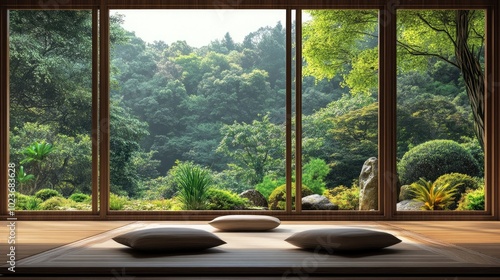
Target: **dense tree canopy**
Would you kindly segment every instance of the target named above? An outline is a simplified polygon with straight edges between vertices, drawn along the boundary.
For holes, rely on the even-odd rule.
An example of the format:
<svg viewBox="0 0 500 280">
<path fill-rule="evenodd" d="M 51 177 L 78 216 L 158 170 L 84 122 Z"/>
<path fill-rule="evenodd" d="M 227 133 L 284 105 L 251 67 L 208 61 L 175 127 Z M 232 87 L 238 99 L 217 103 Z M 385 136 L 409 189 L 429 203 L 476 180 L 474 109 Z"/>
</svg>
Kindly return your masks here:
<svg viewBox="0 0 500 280">
<path fill-rule="evenodd" d="M 398 71 L 402 73 L 418 70 L 422 71 L 428 69 L 428 63 L 438 61 L 428 59 L 434 58 L 458 69 L 465 86 L 474 118 L 475 132 L 479 142 L 483 147 L 484 129 L 484 71 L 483 67 L 485 35 L 484 11 L 476 10 L 471 11 L 461 10 L 452 11 L 447 10 L 420 11 L 416 10 L 398 11 L 398 42 Z M 304 33 L 305 38 L 303 51 L 306 62 L 305 73 L 321 78 L 332 78 L 338 74 L 343 75 L 345 84 L 350 87 L 353 93 L 371 93 L 376 91 L 377 85 L 378 55 L 376 42 L 378 21 L 377 11 L 315 10 L 309 12 L 314 19 L 305 24 Z"/>
</svg>

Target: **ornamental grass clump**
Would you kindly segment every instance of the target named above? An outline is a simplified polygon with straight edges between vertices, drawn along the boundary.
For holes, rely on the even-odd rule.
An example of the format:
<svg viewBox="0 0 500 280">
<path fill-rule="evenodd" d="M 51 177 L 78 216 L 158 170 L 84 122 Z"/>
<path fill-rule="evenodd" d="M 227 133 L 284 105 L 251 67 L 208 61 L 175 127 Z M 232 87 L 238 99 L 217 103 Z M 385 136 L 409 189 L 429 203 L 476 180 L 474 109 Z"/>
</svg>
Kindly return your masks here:
<svg viewBox="0 0 500 280">
<path fill-rule="evenodd" d="M 424 203 L 421 210 L 449 210 L 449 207 L 454 201 L 455 196 L 457 192 L 457 189 L 461 184 L 452 185 L 448 184 L 440 185 L 435 182 L 433 183 L 422 178 L 416 182 L 411 185 L 411 190 L 415 195 L 414 200 L 419 201 Z"/>
<path fill-rule="evenodd" d="M 209 170 L 190 162 L 179 163 L 174 173 L 174 179 L 178 186 L 179 191 L 177 195 L 185 210 L 203 210 L 206 208 L 207 200 L 207 193 L 213 181 Z"/>
</svg>

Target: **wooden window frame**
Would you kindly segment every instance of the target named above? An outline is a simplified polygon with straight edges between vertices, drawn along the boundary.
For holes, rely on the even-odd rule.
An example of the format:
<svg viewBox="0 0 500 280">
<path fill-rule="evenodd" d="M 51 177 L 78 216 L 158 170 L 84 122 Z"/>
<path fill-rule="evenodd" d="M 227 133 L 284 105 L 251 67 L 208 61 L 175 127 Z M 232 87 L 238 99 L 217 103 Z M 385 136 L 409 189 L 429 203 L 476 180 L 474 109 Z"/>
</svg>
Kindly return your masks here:
<svg viewBox="0 0 500 280">
<path fill-rule="evenodd" d="M 16 211 L 16 217 L 23 220 L 207 220 L 223 214 L 264 214 L 276 216 L 284 220 L 500 220 L 500 115 L 493 112 L 500 112 L 500 34 L 500 13 L 498 0 L 448 0 L 444 1 L 424 0 L 339 0 L 334 2 L 317 0 L 274 1 L 248 0 L 215 1 L 211 0 L 181 1 L 174 3 L 158 0 L 3 0 L 0 5 L 0 108 L 0 201 L 7 202 L 7 191 L 9 155 L 9 67 L 7 58 L 9 54 L 8 27 L 8 10 L 15 9 L 50 10 L 73 9 L 92 9 L 93 32 L 92 85 L 92 143 L 92 192 L 100 196 L 93 195 L 92 211 Z M 286 77 L 286 134 L 287 211 L 109 211 L 109 138 L 109 29 L 109 11 L 114 9 L 281 9 L 286 11 L 287 52 Z M 485 110 L 485 181 L 486 211 L 424 211 L 406 212 L 396 211 L 397 196 L 396 151 L 396 12 L 401 9 L 484 9 L 486 13 L 486 57 L 485 72 L 487 92 Z M 295 210 L 291 208 L 292 134 L 292 88 L 291 23 L 292 13 L 296 12 L 296 19 L 300 19 L 303 9 L 379 9 L 379 137 L 379 211 L 302 211 L 299 203 Z M 297 52 L 296 91 L 296 154 L 301 155 L 301 74 L 301 52 Z M 9 216 L 7 203 L 0 203 L 0 218 L 5 219 Z M 296 175 L 300 182 L 302 165 L 300 156 L 296 156 Z M 297 46 L 301 47 L 301 29 L 295 37 Z M 301 189 L 301 184 L 297 182 L 297 190 Z M 300 195 L 295 199 L 300 203 Z"/>
</svg>

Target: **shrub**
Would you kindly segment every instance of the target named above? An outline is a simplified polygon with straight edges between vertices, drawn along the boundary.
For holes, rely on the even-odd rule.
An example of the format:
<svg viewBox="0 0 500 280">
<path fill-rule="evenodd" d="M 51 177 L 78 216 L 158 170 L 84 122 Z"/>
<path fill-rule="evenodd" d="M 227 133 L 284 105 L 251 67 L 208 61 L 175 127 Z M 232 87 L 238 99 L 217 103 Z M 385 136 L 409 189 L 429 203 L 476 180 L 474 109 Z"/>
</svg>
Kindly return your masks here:
<svg viewBox="0 0 500 280">
<path fill-rule="evenodd" d="M 304 165 L 303 169 L 302 180 L 303 184 L 307 185 L 314 193 L 318 194 L 322 194 L 325 190 L 326 184 L 324 180 L 330 171 L 328 164 L 322 159 L 316 158 L 312 158 L 308 163 Z"/>
<path fill-rule="evenodd" d="M 77 202 L 82 202 L 90 200 L 90 196 L 86 194 L 80 193 L 74 193 L 68 198 L 71 200 Z"/>
<path fill-rule="evenodd" d="M 482 186 L 474 190 L 470 189 L 463 195 L 458 204 L 457 210 L 484 210 L 485 208 L 485 201 L 484 186 Z"/>
<path fill-rule="evenodd" d="M 339 210 L 359 210 L 359 189 L 357 186 L 353 186 L 350 188 L 342 185 L 334 188 L 330 189 L 324 191 L 323 195 L 329 199 L 333 204 L 338 205 Z"/>
<path fill-rule="evenodd" d="M 248 206 L 249 202 L 248 200 L 240 197 L 237 194 L 230 191 L 226 190 L 212 188 L 207 191 L 207 199 L 208 203 L 205 209 L 212 210 L 243 210 Z"/>
<path fill-rule="evenodd" d="M 35 193 L 35 196 L 43 201 L 45 201 L 53 197 L 62 197 L 62 196 L 58 191 L 51 189 L 42 189 Z"/>
<path fill-rule="evenodd" d="M 123 210 L 145 210 L 143 211 L 171 210 L 172 206 L 171 200 L 169 199 L 163 199 L 159 200 L 133 200 L 129 201 L 125 206 L 124 204 Z"/>
<path fill-rule="evenodd" d="M 448 184 L 452 186 L 454 185 L 458 185 L 457 192 L 455 196 L 454 201 L 449 207 L 452 210 L 456 209 L 458 202 L 464 193 L 468 190 L 474 190 L 478 188 L 478 184 L 476 180 L 470 176 L 465 174 L 455 173 L 451 173 L 449 174 L 445 174 L 439 177 L 435 182 L 435 184 L 440 185 L 444 185 Z"/>
<path fill-rule="evenodd" d="M 203 210 L 206 206 L 207 192 L 212 183 L 212 178 L 209 170 L 190 162 L 180 163 L 175 167 L 174 180 L 179 188 L 178 197 L 182 204 L 185 210 Z"/>
<path fill-rule="evenodd" d="M 411 190 L 415 195 L 414 200 L 419 201 L 424 203 L 421 210 L 449 210 L 449 205 L 454 202 L 454 197 L 457 191 L 458 185 L 452 185 L 448 184 L 444 185 L 438 185 L 429 181 L 427 181 L 422 178 L 416 182 L 411 185 Z"/>
<path fill-rule="evenodd" d="M 42 202 L 42 200 L 36 197 L 22 194 L 18 192 L 17 192 L 13 195 L 15 195 L 15 210 L 38 210 L 40 205 Z"/>
<path fill-rule="evenodd" d="M 143 182 L 143 186 L 142 186 L 145 191 L 142 197 L 149 200 L 160 200 L 165 198 L 168 199 L 172 198 L 175 194 L 177 190 L 175 185 L 172 179 L 173 176 L 162 176 Z"/>
<path fill-rule="evenodd" d="M 15 210 L 27 210 L 26 207 L 27 200 L 31 197 L 30 196 L 22 194 L 18 192 L 16 192 L 14 193 L 15 197 Z"/>
<path fill-rule="evenodd" d="M 129 201 L 129 198 L 124 196 L 119 196 L 113 193 L 110 194 L 110 200 L 109 198 L 110 203 L 109 204 L 110 210 L 123 210 L 125 203 L 126 205 Z"/>
<path fill-rule="evenodd" d="M 270 175 L 266 175 L 263 179 L 263 181 L 255 186 L 255 189 L 261 193 L 264 197 L 268 198 L 275 189 L 285 183 L 285 178 L 279 178 L 277 179 Z"/>
<path fill-rule="evenodd" d="M 278 187 L 273 191 L 269 197 L 268 201 L 269 203 L 269 209 L 272 210 L 285 210 L 286 202 L 286 184 L 285 184 Z M 307 186 L 303 185 L 302 186 L 302 191 L 301 193 L 302 197 L 308 196 L 314 194 Z M 292 183 L 292 207 L 294 207 L 295 201 L 295 183 Z"/>
<path fill-rule="evenodd" d="M 40 204 L 39 209 L 42 210 L 62 210 L 66 207 L 63 207 L 68 204 L 68 201 L 62 197 L 60 196 L 53 196 Z"/>
<path fill-rule="evenodd" d="M 418 181 L 420 177 L 432 181 L 444 174 L 453 173 L 460 173 L 475 176 L 479 174 L 480 170 L 477 162 L 466 149 L 457 143 L 451 140 L 432 140 L 414 147 L 405 154 L 398 165 L 398 172 L 401 184 L 410 184 Z"/>
<path fill-rule="evenodd" d="M 227 169 L 213 174 L 214 185 L 217 185 L 221 189 L 229 190 L 236 193 L 240 193 L 246 190 L 254 188 L 254 186 L 249 184 L 247 180 L 242 180 L 238 170 L 232 169 Z"/>
<path fill-rule="evenodd" d="M 40 208 L 41 204 L 43 201 L 40 199 L 36 197 L 32 196 L 28 196 L 26 200 L 25 206 L 25 210 L 37 210 Z"/>
</svg>

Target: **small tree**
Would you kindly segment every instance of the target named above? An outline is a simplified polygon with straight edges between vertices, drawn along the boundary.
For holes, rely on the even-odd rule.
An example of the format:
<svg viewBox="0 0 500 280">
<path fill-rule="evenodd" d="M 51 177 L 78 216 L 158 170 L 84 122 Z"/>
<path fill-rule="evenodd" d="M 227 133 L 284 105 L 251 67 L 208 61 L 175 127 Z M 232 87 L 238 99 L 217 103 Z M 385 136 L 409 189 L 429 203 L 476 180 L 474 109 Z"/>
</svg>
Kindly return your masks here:
<svg viewBox="0 0 500 280">
<path fill-rule="evenodd" d="M 19 163 L 24 164 L 28 163 L 32 165 L 32 171 L 34 180 L 33 184 L 27 193 L 30 194 L 34 192 L 37 188 L 37 185 L 41 182 L 43 182 L 43 178 L 42 165 L 43 161 L 52 153 L 54 149 L 53 145 L 49 144 L 44 141 L 40 142 L 35 142 L 23 150 L 22 153 L 25 158 Z"/>
<path fill-rule="evenodd" d="M 223 137 L 216 152 L 220 152 L 232 158 L 234 161 L 228 166 L 237 171 L 247 181 L 249 185 L 254 185 L 262 182 L 265 175 L 272 171 L 276 171 L 277 167 L 282 165 L 285 148 L 285 138 L 283 126 L 277 125 L 270 122 L 268 115 L 262 117 L 262 121 L 254 120 L 252 124 L 240 123 L 235 123 L 231 125 L 224 125 L 221 130 Z"/>
</svg>

